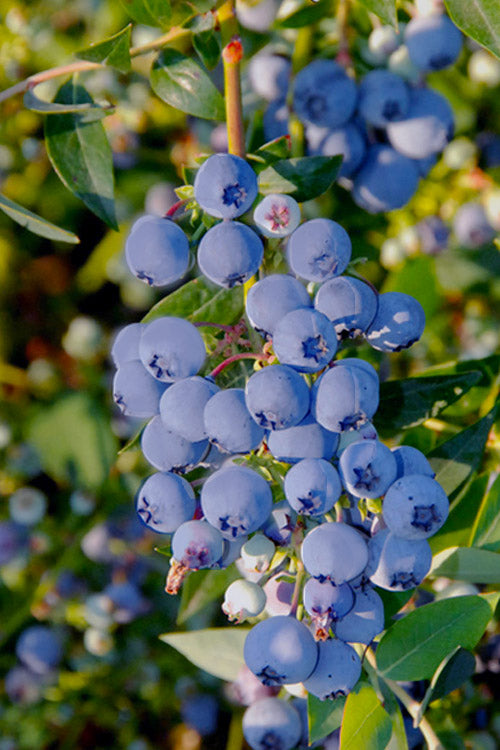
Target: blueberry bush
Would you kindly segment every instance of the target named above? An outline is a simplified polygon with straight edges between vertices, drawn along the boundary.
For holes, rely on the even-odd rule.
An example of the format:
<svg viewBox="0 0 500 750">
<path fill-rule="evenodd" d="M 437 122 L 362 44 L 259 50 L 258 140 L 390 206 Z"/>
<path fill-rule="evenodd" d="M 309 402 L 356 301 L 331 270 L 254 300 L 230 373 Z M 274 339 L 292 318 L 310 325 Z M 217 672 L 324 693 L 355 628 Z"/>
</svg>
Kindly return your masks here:
<svg viewBox="0 0 500 750">
<path fill-rule="evenodd" d="M 0 525 L 2 681 L 0 748 L 226 748 L 232 750 L 467 748 L 496 748 L 500 740 L 499 647 L 500 550 L 499 307 L 500 24 L 496 7 L 485 0 L 416 0 L 404 4 L 388 0 L 115 0 L 69 5 L 9 2 L 0 36 L 1 173 L 0 492 L 5 508 Z"/>
</svg>

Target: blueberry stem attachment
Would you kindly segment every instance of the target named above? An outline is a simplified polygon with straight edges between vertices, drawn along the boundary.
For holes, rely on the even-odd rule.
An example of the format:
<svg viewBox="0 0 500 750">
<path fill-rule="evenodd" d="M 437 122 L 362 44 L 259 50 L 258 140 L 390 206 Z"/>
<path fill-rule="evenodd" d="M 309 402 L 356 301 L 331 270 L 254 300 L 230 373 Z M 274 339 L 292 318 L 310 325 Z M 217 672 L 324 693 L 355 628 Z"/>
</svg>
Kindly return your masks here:
<svg viewBox="0 0 500 750">
<path fill-rule="evenodd" d="M 266 361 L 266 356 L 262 353 L 253 353 L 248 352 L 244 353 L 239 353 L 231 356 L 226 359 L 210 372 L 209 377 L 215 378 L 219 374 L 228 366 L 233 363 L 240 360 L 247 359 L 251 359 L 263 361 Z"/>
</svg>

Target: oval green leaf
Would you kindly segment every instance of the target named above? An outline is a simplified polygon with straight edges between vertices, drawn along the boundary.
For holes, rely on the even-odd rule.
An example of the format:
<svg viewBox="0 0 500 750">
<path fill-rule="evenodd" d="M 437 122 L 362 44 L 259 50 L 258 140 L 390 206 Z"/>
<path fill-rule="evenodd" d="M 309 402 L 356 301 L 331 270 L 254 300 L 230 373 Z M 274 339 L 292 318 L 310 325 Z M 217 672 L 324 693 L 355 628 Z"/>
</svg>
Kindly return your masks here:
<svg viewBox="0 0 500 750">
<path fill-rule="evenodd" d="M 152 88 L 161 99 L 171 106 L 186 113 L 202 118 L 223 121 L 225 116 L 224 99 L 207 74 L 197 62 L 174 49 L 166 48 L 157 56 L 154 62 L 150 79 Z"/>
<path fill-rule="evenodd" d="M 497 0 L 450 0 L 445 0 L 446 7 L 453 21 L 463 32 L 492 52 L 496 57 L 500 58 L 500 14 Z"/>
<path fill-rule="evenodd" d="M 63 104 L 55 102 L 48 102 L 39 98 L 35 93 L 35 89 L 29 89 L 25 94 L 23 100 L 24 106 L 28 109 L 44 114 L 62 114 L 75 113 L 79 114 L 82 122 L 90 122 L 104 118 L 114 110 L 114 106 L 107 102 L 100 103 L 92 102 L 88 102 L 80 104 Z"/>
<path fill-rule="evenodd" d="M 243 288 L 239 287 L 231 289 L 219 289 L 215 291 L 214 286 L 206 282 L 203 277 L 199 277 L 187 283 L 158 302 L 144 317 L 141 322 L 146 323 L 166 315 L 182 317 L 192 322 L 212 322 L 230 325 L 240 319 L 244 311 Z"/>
<path fill-rule="evenodd" d="M 308 704 L 308 729 L 309 743 L 311 744 L 322 739 L 340 727 L 342 719 L 346 697 L 340 697 L 334 700 L 328 700 L 322 701 L 310 693 L 307 698 Z"/>
<path fill-rule="evenodd" d="M 497 477 L 489 491 L 484 497 L 474 523 L 468 544 L 482 547 L 486 547 L 491 550 L 500 551 L 500 477 Z"/>
<path fill-rule="evenodd" d="M 385 750 L 392 734 L 392 721 L 383 707 L 374 689 L 369 685 L 361 683 L 359 687 L 349 694 L 346 701 L 342 723 L 340 741 L 342 750 Z"/>
<path fill-rule="evenodd" d="M 77 57 L 81 59 L 106 65 L 113 67 L 121 72 L 126 73 L 130 70 L 131 66 L 130 49 L 132 24 L 131 23 L 114 35 L 100 42 L 94 43 L 87 48 L 77 53 Z"/>
<path fill-rule="evenodd" d="M 75 244 L 80 242 L 79 238 L 74 234 L 51 223 L 1 194 L 0 195 L 0 209 L 14 221 L 36 235 L 44 237 L 51 240 Z"/>
<path fill-rule="evenodd" d="M 166 28 L 171 25 L 172 17 L 172 12 L 170 0 L 120 0 L 123 6 L 131 18 L 138 23 L 156 27 Z"/>
<path fill-rule="evenodd" d="M 470 547 L 451 547 L 440 552 L 434 557 L 430 575 L 435 576 L 443 576 L 455 580 L 481 584 L 500 584 L 500 555 L 496 552 Z"/>
<path fill-rule="evenodd" d="M 212 628 L 182 633 L 169 633 L 159 636 L 161 640 L 174 648 L 186 657 L 194 665 L 219 678 L 228 681 L 234 681 L 237 677 L 239 671 L 244 664 L 243 651 L 244 643 L 250 628 L 229 627 L 231 628 Z"/>
<path fill-rule="evenodd" d="M 491 607 L 480 596 L 463 596 L 434 602 L 416 609 L 390 627 L 383 636 L 377 649 L 377 666 L 382 676 L 396 680 L 417 680 L 431 678 L 443 659 L 458 646 L 469 649 L 473 648 L 481 637 L 492 615 Z"/>
<path fill-rule="evenodd" d="M 332 185 L 339 171 L 342 161 L 342 156 L 327 157 L 323 156 L 311 156 L 280 160 L 275 162 L 262 171 L 258 176 L 259 192 L 264 195 L 276 193 L 284 193 L 289 195 L 299 202 L 313 199 L 324 193 Z"/>
<path fill-rule="evenodd" d="M 48 115 L 45 121 L 45 134 L 47 153 L 54 169 L 65 186 L 86 204 L 88 208 L 111 227 L 118 230 L 114 202 L 114 181 L 112 153 L 102 122 L 85 122 L 78 113 Z M 85 89 L 72 80 L 67 82 L 59 89 L 55 101 L 64 104 L 94 103 Z"/>
</svg>

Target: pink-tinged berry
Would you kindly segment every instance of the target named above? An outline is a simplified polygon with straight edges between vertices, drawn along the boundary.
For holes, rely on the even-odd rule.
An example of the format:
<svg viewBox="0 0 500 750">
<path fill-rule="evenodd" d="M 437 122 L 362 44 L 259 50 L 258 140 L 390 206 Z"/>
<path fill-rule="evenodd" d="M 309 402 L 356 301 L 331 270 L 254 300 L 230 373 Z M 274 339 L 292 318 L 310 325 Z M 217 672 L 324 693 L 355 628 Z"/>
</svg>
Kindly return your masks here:
<svg viewBox="0 0 500 750">
<path fill-rule="evenodd" d="M 285 237 L 292 233 L 299 225 L 301 216 L 299 205 L 294 199 L 287 195 L 272 194 L 265 197 L 257 207 L 254 212 L 254 221 L 260 231 L 264 236 L 280 238 Z"/>
</svg>

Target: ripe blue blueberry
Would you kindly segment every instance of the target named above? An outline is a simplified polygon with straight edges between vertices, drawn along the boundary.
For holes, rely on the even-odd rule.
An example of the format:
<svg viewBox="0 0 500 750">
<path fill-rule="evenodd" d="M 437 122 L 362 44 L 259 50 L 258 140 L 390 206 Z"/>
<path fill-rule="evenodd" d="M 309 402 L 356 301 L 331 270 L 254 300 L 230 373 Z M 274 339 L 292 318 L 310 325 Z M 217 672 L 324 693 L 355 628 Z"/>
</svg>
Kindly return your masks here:
<svg viewBox="0 0 500 750">
<path fill-rule="evenodd" d="M 183 478 L 171 473 L 162 473 L 158 472 L 150 476 L 142 485 L 138 493 L 136 504 L 137 515 L 146 526 L 156 532 L 164 534 L 173 533 L 181 524 L 192 519 L 196 505 L 194 493 L 190 484 Z"/>
<path fill-rule="evenodd" d="M 159 405 L 160 399 L 165 390 L 166 386 L 154 378 L 145 368 L 142 362 L 138 360 L 128 361 L 116 371 L 113 382 L 113 399 L 122 412 L 127 416 L 147 418 L 154 416 L 159 413 Z"/>
<path fill-rule="evenodd" d="M 373 70 L 365 75 L 361 83 L 359 91 L 359 114 L 371 125 L 383 129 L 387 124 L 405 116 L 410 106 L 410 92 L 406 83 L 398 74 L 385 70 Z"/>
<path fill-rule="evenodd" d="M 270 238 L 282 238 L 287 236 L 293 232 L 299 225 L 301 217 L 300 208 L 298 204 L 291 196 L 278 194 L 272 194 L 266 196 L 257 206 L 253 215 L 254 222 L 263 235 Z"/>
<path fill-rule="evenodd" d="M 447 249 L 450 230 L 441 218 L 437 216 L 427 216 L 415 226 L 420 240 L 422 252 L 429 255 L 436 255 Z"/>
<path fill-rule="evenodd" d="M 239 222 L 222 222 L 209 229 L 203 237 L 198 247 L 198 264 L 201 271 L 208 279 L 225 288 L 230 288 L 244 283 L 256 273 L 262 261 L 263 255 L 263 244 L 258 235 L 249 227 Z"/>
<path fill-rule="evenodd" d="M 172 550 L 173 558 L 184 567 L 193 570 L 213 567 L 218 564 L 224 553 L 223 538 L 218 530 L 205 521 L 201 520 L 190 520 L 180 525 L 172 537 Z"/>
<path fill-rule="evenodd" d="M 203 737 L 213 734 L 217 727 L 219 708 L 219 702 L 215 696 L 208 694 L 193 694 L 188 694 L 181 704 L 181 716 L 184 723 L 188 726 L 194 729 L 197 733 Z"/>
<path fill-rule="evenodd" d="M 298 277 L 311 281 L 322 282 L 340 275 L 346 269 L 351 257 L 351 241 L 346 231 L 337 223 L 329 219 L 320 218 L 306 221 L 293 232 L 288 241 L 287 248 L 287 259 L 291 269 Z"/>
<path fill-rule="evenodd" d="M 318 656 L 318 648 L 313 636 L 306 626 L 291 616 L 276 616 L 262 621 L 252 628 L 246 638 L 244 646 L 244 658 L 247 665 L 250 669 L 261 681 L 264 685 L 277 686 L 299 682 L 306 680 L 315 668 Z"/>
<path fill-rule="evenodd" d="M 117 368 L 129 361 L 140 359 L 139 354 L 139 341 L 145 326 L 140 323 L 133 323 L 122 327 L 115 337 L 113 343 L 111 350 L 111 357 L 114 363 Z"/>
<path fill-rule="evenodd" d="M 183 230 L 170 219 L 152 215 L 146 215 L 135 222 L 126 241 L 125 252 L 127 263 L 132 273 L 138 278 L 151 286 L 165 286 L 181 279 L 188 270 L 189 262 L 189 241 Z"/>
<path fill-rule="evenodd" d="M 306 289 L 302 283 L 291 276 L 280 274 L 273 274 L 265 277 L 249 288 L 246 303 L 246 313 L 252 326 L 261 333 L 272 336 L 275 327 L 279 320 L 289 312 L 296 309 L 311 306 L 311 301 Z"/>
<path fill-rule="evenodd" d="M 354 593 L 349 583 L 344 583 L 337 586 L 328 581 L 322 582 L 314 578 L 309 578 L 306 583 L 303 590 L 303 599 L 304 607 L 310 617 L 315 630 L 315 640 L 325 640 L 328 636 L 331 624 L 348 614 L 354 605 Z"/>
<path fill-rule="evenodd" d="M 454 119 L 453 112 L 447 100 L 440 94 L 430 89 L 413 89 L 411 92 L 410 105 L 405 117 L 390 123 L 387 127 L 387 134 L 392 147 L 405 156 L 414 159 L 424 159 L 443 150 L 447 143 L 453 137 L 454 127 Z"/>
<path fill-rule="evenodd" d="M 346 448 L 354 442 L 362 440 L 376 440 L 378 436 L 377 431 L 371 421 L 367 421 L 355 430 L 343 431 L 340 435 L 339 443 L 337 449 L 337 455 L 340 456 Z"/>
<path fill-rule="evenodd" d="M 273 430 L 285 429 L 298 424 L 306 415 L 309 410 L 310 402 L 310 392 L 305 380 L 293 369 L 284 365 L 273 365 L 265 367 L 251 376 L 247 382 L 245 392 L 246 405 L 254 420 L 262 427 Z"/>
<path fill-rule="evenodd" d="M 300 461 L 290 468 L 285 477 L 284 484 L 285 495 L 290 505 L 298 514 L 312 516 L 322 515 L 330 510 L 338 500 L 342 492 L 342 487 L 338 473 L 331 463 L 320 458 L 308 458 Z"/>
<path fill-rule="evenodd" d="M 220 530 L 223 537 L 230 540 L 257 530 L 266 520 L 271 512 L 272 504 L 272 494 L 269 485 L 261 475 L 246 467 L 233 465 L 228 467 L 224 467 L 213 474 L 205 481 L 201 493 L 201 507 L 208 522 Z"/>
<path fill-rule="evenodd" d="M 462 46 L 462 34 L 450 19 L 445 14 L 435 13 L 430 15 L 413 18 L 405 28 L 404 38 L 412 63 L 422 71 L 427 72 L 441 70 L 448 67 L 454 63 L 458 57 Z"/>
<path fill-rule="evenodd" d="M 414 160 L 407 157 L 387 145 L 375 144 L 369 148 L 364 162 L 354 180 L 352 195 L 356 204 L 371 213 L 387 212 L 406 205 L 417 189 L 419 177 L 418 169 Z"/>
<path fill-rule="evenodd" d="M 20 661 L 33 672 L 40 675 L 45 674 L 58 665 L 62 657 L 62 653 L 60 641 L 49 627 L 38 625 L 34 625 L 23 630 L 16 643 L 16 654 Z"/>
<path fill-rule="evenodd" d="M 296 746 L 302 734 L 302 726 L 300 717 L 296 709 L 289 703 L 274 697 L 267 697 L 256 701 L 249 706 L 243 715 L 243 733 L 246 741 L 253 750 L 290 750 Z"/>
<path fill-rule="evenodd" d="M 160 400 L 160 415 L 164 425 L 167 429 L 180 435 L 186 440 L 193 442 L 201 441 L 207 438 L 203 416 L 203 411 L 210 398 L 220 390 L 217 385 L 209 380 L 198 375 L 178 381 L 167 389 Z"/>
<path fill-rule="evenodd" d="M 379 595 L 370 587 L 366 587 L 356 591 L 353 608 L 345 615 L 334 623 L 334 630 L 337 637 L 347 642 L 369 644 L 384 628 L 384 604 Z"/>
<path fill-rule="evenodd" d="M 370 558 L 369 567 L 371 581 L 378 587 L 392 591 L 402 591 L 414 588 L 421 583 L 429 571 L 432 563 L 432 552 L 426 539 L 414 540 L 402 539 L 393 534 L 387 528 L 379 530 L 369 541 Z"/>
<path fill-rule="evenodd" d="M 276 101 L 269 104 L 266 108 L 263 114 L 263 127 L 265 140 L 270 141 L 287 135 L 289 131 L 289 110 L 286 104 L 280 101 Z"/>
<path fill-rule="evenodd" d="M 188 321 L 177 317 L 164 316 L 148 323 L 142 335 L 139 348 L 141 360 L 148 371 L 158 380 L 164 382 L 170 382 L 195 375 L 200 369 L 204 363 L 206 354 L 204 342 L 196 327 Z"/>
<path fill-rule="evenodd" d="M 132 621 L 144 613 L 148 610 L 148 602 L 142 595 L 140 589 L 133 583 L 129 581 L 108 584 L 102 593 L 111 600 L 113 607 L 113 620 L 118 623 L 124 624 Z"/>
<path fill-rule="evenodd" d="M 310 149 L 310 153 L 326 156 L 342 155 L 343 159 L 339 172 L 339 177 L 352 177 L 361 165 L 363 161 L 367 148 L 365 135 L 361 128 L 354 122 L 349 122 L 339 128 L 326 131 L 317 146 Z"/>
<path fill-rule="evenodd" d="M 310 373 L 317 372 L 327 366 L 336 353 L 338 344 L 335 330 L 328 318 L 320 312 L 311 308 L 301 308 L 288 313 L 276 324 L 273 336 L 273 347 L 276 355 L 281 363 L 292 367 L 300 372 Z"/>
<path fill-rule="evenodd" d="M 197 172 L 194 183 L 194 192 L 197 203 L 209 214 L 217 218 L 226 219 L 233 219 L 240 216 L 250 208 L 257 195 L 258 190 L 256 174 L 244 159 L 231 154 L 215 154 L 207 159 Z"/>
<path fill-rule="evenodd" d="M 355 650 L 349 645 L 338 639 L 330 640 L 318 643 L 319 655 L 316 667 L 308 679 L 304 681 L 304 686 L 308 692 L 323 700 L 347 695 L 355 686 L 361 675 L 361 661 Z"/>
<path fill-rule="evenodd" d="M 448 515 L 449 509 L 449 504 L 447 496 L 440 484 L 431 477 L 420 474 L 408 474 L 396 480 L 387 491 L 383 503 L 383 518 L 388 528 L 396 535 L 404 539 L 414 540 L 425 539 L 436 533 L 443 525 Z"/>
<path fill-rule="evenodd" d="M 291 63 L 289 59 L 280 55 L 273 54 L 263 51 L 252 57 L 248 65 L 247 71 L 250 84 L 254 92 L 267 101 L 271 102 L 276 101 L 284 102 L 286 100 L 291 69 Z"/>
<path fill-rule="evenodd" d="M 166 429 L 161 418 L 158 414 L 148 424 L 141 435 L 141 449 L 147 461 L 160 471 L 166 472 L 171 471 L 180 472 L 195 467 L 208 451 L 208 441 L 190 442 L 176 433 Z"/>
<path fill-rule="evenodd" d="M 294 463 L 306 458 L 313 458 L 330 460 L 335 453 L 339 440 L 338 433 L 331 432 L 320 425 L 310 413 L 297 425 L 283 430 L 269 432 L 267 440 L 268 449 L 277 460 L 289 463 Z"/>
<path fill-rule="evenodd" d="M 422 452 L 415 447 L 402 445 L 391 450 L 396 460 L 397 468 L 397 478 L 410 474 L 423 474 L 434 478 L 435 474 L 428 460 Z"/>
<path fill-rule="evenodd" d="M 221 391 L 210 398 L 204 409 L 203 415 L 206 433 L 211 443 L 217 446 L 221 451 L 231 453 L 247 453 L 257 448 L 265 435 L 265 430 L 257 424 L 250 414 L 246 406 L 244 390 L 239 388 L 229 388 Z"/>
<path fill-rule="evenodd" d="M 468 202 L 460 206 L 453 220 L 453 231 L 460 245 L 468 249 L 476 249 L 491 242 L 495 236 L 496 232 L 490 223 L 486 214 L 485 210 L 481 204 L 474 202 Z"/>
<path fill-rule="evenodd" d="M 318 422 L 325 428 L 334 432 L 359 429 L 366 421 L 372 418 L 377 409 L 379 401 L 379 388 L 378 377 L 363 367 L 349 363 L 342 364 L 342 360 L 335 363 L 333 367 L 322 375 L 313 387 L 313 412 Z"/>
<path fill-rule="evenodd" d="M 295 80 L 293 96 L 293 105 L 298 118 L 304 122 L 326 127 L 336 128 L 346 123 L 354 112 L 357 101 L 357 90 L 355 82 L 345 72 L 343 68 L 332 60 L 318 59 L 309 64 L 298 73 Z"/>
<path fill-rule="evenodd" d="M 337 336 L 342 339 L 353 338 L 362 334 L 368 328 L 374 317 L 378 306 L 377 295 L 369 285 L 358 279 L 344 276 L 327 281 L 319 288 L 314 301 L 315 308 L 327 316 L 334 326 Z"/>
<path fill-rule="evenodd" d="M 337 585 L 353 579 L 363 571 L 368 561 L 368 547 L 362 535 L 349 525 L 340 522 L 322 523 L 309 531 L 302 544 L 301 555 L 305 568 L 310 575 L 322 581 L 328 580 Z"/>
<path fill-rule="evenodd" d="M 345 488 L 353 495 L 360 498 L 378 498 L 384 494 L 396 479 L 397 469 L 396 461 L 390 449 L 378 440 L 361 440 L 350 445 L 342 452 L 339 462 L 339 471 Z"/>
<path fill-rule="evenodd" d="M 274 504 L 271 513 L 266 521 L 262 526 L 262 530 L 265 535 L 276 544 L 283 546 L 287 546 L 290 542 L 296 523 L 296 514 L 285 500 L 281 502 Z"/>
<path fill-rule="evenodd" d="M 365 335 L 368 342 L 372 347 L 380 351 L 396 352 L 409 347 L 421 338 L 425 325 L 425 313 L 420 303 L 413 296 L 398 292 L 387 292 L 379 295 L 377 312 Z"/>
</svg>

